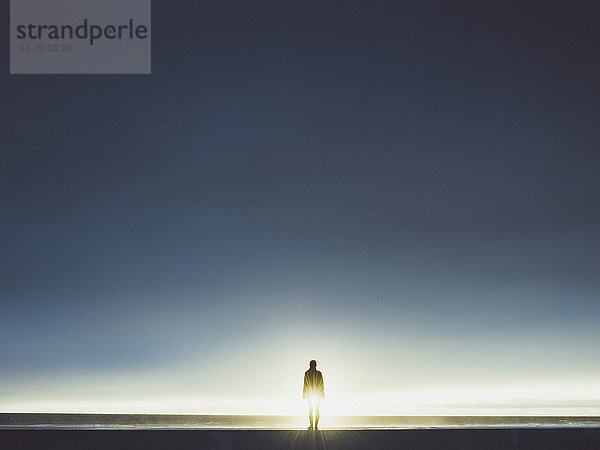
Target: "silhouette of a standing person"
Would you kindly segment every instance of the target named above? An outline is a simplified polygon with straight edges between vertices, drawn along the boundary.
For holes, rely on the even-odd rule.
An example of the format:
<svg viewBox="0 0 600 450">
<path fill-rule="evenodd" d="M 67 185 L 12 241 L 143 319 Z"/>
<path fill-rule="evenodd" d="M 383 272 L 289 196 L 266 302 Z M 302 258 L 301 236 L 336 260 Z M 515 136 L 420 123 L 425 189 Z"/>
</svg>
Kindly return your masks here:
<svg viewBox="0 0 600 450">
<path fill-rule="evenodd" d="M 308 428 L 317 430 L 320 416 L 319 411 L 320 399 L 325 397 L 323 377 L 321 372 L 316 369 L 317 364 L 315 360 L 311 360 L 309 364 L 309 370 L 306 371 L 304 375 L 303 394 L 303 399 L 308 399 L 309 415 L 310 426 Z"/>
</svg>

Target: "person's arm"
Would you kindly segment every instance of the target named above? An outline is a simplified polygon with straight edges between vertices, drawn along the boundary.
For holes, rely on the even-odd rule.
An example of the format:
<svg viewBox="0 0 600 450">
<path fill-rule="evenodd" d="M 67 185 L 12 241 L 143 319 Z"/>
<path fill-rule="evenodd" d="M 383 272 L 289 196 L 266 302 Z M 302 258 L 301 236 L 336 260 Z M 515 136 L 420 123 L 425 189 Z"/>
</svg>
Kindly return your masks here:
<svg viewBox="0 0 600 450">
<path fill-rule="evenodd" d="M 321 398 L 325 398 L 324 385 L 324 383 L 322 373 L 319 372 L 319 393 Z"/>
<path fill-rule="evenodd" d="M 302 398 L 305 399 L 307 398 L 309 389 L 308 384 L 307 374 L 305 372 L 304 378 L 303 389 Z"/>
</svg>

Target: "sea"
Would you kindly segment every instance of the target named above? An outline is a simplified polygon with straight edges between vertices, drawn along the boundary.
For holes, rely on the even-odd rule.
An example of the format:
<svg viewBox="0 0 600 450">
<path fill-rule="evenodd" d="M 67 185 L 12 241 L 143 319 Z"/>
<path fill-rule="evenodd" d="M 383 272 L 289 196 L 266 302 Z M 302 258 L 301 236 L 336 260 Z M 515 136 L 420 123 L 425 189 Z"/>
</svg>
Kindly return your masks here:
<svg viewBox="0 0 600 450">
<path fill-rule="evenodd" d="M 154 429 L 249 430 L 253 429 L 272 430 L 282 430 L 305 429 L 307 425 L 307 416 L 257 415 L 194 415 L 172 414 L 100 414 L 0 413 L 0 429 Z M 600 428 L 600 417 L 564 416 L 333 416 L 329 417 L 323 416 L 319 424 L 321 429 L 410 429 L 459 428 Z"/>
</svg>

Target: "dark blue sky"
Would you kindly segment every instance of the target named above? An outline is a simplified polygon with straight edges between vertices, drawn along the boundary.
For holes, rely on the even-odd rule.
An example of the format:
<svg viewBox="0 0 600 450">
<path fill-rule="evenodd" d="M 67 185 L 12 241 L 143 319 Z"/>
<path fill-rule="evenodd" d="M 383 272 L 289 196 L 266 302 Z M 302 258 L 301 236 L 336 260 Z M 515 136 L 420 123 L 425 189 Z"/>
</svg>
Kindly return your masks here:
<svg viewBox="0 0 600 450">
<path fill-rule="evenodd" d="M 507 384 L 538 378 L 577 385 L 598 378 L 600 298 L 600 8 L 596 2 L 453 2 L 305 1 L 287 2 L 153 1 L 152 76 L 9 76 L 8 57 L 1 60 L 0 271 L 0 381 L 0 405 L 16 405 L 36 390 L 19 387 L 24 378 L 41 390 L 45 379 L 76 374 L 81 379 L 99 372 L 141 373 L 198 364 L 203 369 L 192 376 L 211 380 L 230 376 L 232 366 L 248 371 L 257 356 L 266 366 L 284 364 L 279 357 L 293 346 L 295 364 L 322 355 L 325 372 L 328 355 L 322 348 L 337 349 L 329 364 L 330 372 L 352 365 L 378 367 L 380 389 L 393 389 L 400 380 L 406 385 L 437 368 L 442 377 L 494 377 Z M 232 379 L 240 396 L 253 390 Z M 9 27 L 7 4 L 1 22 Z M 0 39 L 7 48 L 7 32 Z"/>
</svg>

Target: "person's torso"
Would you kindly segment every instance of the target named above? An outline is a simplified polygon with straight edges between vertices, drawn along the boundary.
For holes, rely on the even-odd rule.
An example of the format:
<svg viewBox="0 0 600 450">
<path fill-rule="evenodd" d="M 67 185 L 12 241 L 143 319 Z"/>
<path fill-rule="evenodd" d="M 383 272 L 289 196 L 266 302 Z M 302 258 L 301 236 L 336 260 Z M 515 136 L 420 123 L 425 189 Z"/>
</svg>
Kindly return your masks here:
<svg viewBox="0 0 600 450">
<path fill-rule="evenodd" d="M 307 379 L 309 385 L 316 388 L 318 385 L 322 383 L 322 376 L 321 372 L 316 370 L 314 371 L 309 370 L 305 372 L 305 375 Z"/>
</svg>

